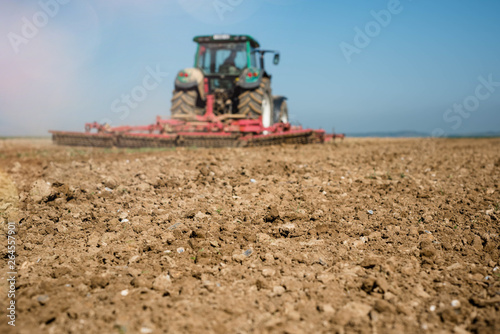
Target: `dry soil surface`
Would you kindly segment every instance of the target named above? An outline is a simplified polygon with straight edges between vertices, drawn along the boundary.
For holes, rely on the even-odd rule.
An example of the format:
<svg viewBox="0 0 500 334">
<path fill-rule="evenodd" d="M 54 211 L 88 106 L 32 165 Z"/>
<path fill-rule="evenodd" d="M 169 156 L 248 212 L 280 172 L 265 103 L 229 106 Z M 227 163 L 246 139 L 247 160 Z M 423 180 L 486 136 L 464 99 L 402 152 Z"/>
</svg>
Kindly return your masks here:
<svg viewBox="0 0 500 334">
<path fill-rule="evenodd" d="M 0 218 L 2 234 L 1 311 L 0 332 L 40 333 L 469 333 L 500 333 L 500 178 L 500 139 L 348 139 L 334 144 L 256 148 L 149 150 L 127 150 L 57 147 L 48 140 L 0 140 Z M 7 325 L 7 221 L 16 222 L 16 328 Z"/>
</svg>

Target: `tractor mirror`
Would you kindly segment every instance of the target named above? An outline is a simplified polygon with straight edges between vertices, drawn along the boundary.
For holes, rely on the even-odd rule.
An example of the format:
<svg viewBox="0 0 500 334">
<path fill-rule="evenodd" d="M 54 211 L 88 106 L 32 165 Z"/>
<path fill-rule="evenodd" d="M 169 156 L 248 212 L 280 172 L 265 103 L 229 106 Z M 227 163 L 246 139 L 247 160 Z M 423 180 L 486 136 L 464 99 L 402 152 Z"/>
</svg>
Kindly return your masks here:
<svg viewBox="0 0 500 334">
<path fill-rule="evenodd" d="M 273 63 L 276 65 L 278 65 L 280 60 L 280 56 L 278 53 L 274 55 L 274 58 Z"/>
</svg>

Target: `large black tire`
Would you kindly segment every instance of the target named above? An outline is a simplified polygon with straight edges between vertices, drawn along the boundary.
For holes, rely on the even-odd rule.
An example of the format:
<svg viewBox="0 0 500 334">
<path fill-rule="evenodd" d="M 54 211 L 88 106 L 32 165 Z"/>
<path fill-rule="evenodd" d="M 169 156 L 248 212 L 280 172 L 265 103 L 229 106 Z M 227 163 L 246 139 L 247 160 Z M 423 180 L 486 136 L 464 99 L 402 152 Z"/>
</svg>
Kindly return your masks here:
<svg viewBox="0 0 500 334">
<path fill-rule="evenodd" d="M 261 116 L 265 116 L 269 117 L 267 122 L 272 123 L 270 125 L 274 124 L 274 105 L 271 92 L 270 81 L 268 78 L 263 78 L 261 82 L 260 86 L 255 89 L 249 90 L 244 90 L 239 94 L 238 113 L 245 115 L 249 118 L 255 119 Z M 269 115 L 265 115 L 263 111 L 263 103 L 265 99 L 269 103 L 270 113 Z M 265 120 L 263 118 L 263 123 L 266 124 Z"/>
<path fill-rule="evenodd" d="M 179 117 L 201 115 L 202 113 L 202 109 L 198 107 L 198 99 L 199 101 L 198 93 L 196 89 L 181 90 L 173 90 L 173 95 L 171 101 L 171 113 L 172 117 Z"/>
</svg>

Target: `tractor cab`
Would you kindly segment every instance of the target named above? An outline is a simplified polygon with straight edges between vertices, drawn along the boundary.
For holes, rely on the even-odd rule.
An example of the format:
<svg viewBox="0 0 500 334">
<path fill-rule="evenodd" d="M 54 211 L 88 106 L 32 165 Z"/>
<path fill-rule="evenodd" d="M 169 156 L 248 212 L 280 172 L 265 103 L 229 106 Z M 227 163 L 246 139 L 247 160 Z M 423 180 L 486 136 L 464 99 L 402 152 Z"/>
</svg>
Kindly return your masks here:
<svg viewBox="0 0 500 334">
<path fill-rule="evenodd" d="M 208 81 L 208 93 L 225 92 L 224 95 L 231 96 L 234 94 L 236 83 L 244 70 L 250 68 L 256 68 L 256 60 L 255 53 L 251 52 L 259 46 L 258 42 L 248 36 L 224 35 L 214 35 L 210 36 L 200 36 L 193 38 L 198 44 L 194 67 L 201 70 Z"/>
<path fill-rule="evenodd" d="M 259 47 L 259 43 L 251 37 L 244 35 L 240 36 L 234 35 L 214 35 L 212 36 L 199 36 L 194 38 L 194 41 L 198 43 L 198 48 L 195 60 L 195 66 L 203 71 L 205 75 L 238 75 L 246 68 L 257 67 L 256 56 L 255 50 Z"/>
<path fill-rule="evenodd" d="M 247 47 L 245 43 L 204 43 L 199 45 L 198 52 L 198 60 L 196 67 L 200 68 L 206 75 L 234 75 L 239 76 L 242 70 L 249 67 L 247 56 Z M 255 65 L 256 64 L 250 64 L 250 66 Z"/>
<path fill-rule="evenodd" d="M 245 76 L 245 80 L 256 78 L 262 74 L 265 77 L 271 77 L 264 71 L 264 61 L 263 57 L 266 52 L 275 52 L 275 65 L 279 59 L 279 55 L 276 51 L 260 50 L 258 42 L 250 36 L 246 35 L 213 35 L 209 36 L 198 36 L 193 39 L 198 45 L 194 67 L 200 69 L 209 81 L 209 93 L 214 93 L 216 89 L 221 89 L 232 92 L 243 73 Z M 257 56 L 260 54 L 260 62 Z"/>
</svg>

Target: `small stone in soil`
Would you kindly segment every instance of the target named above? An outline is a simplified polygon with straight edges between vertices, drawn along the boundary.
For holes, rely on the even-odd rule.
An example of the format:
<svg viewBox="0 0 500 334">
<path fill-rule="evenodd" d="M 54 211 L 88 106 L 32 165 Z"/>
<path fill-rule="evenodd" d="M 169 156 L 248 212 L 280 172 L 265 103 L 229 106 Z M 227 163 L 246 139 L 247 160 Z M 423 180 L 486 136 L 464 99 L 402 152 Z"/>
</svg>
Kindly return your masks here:
<svg viewBox="0 0 500 334">
<path fill-rule="evenodd" d="M 180 223 L 176 223 L 172 225 L 167 228 L 169 230 L 173 230 L 182 224 Z"/>
<path fill-rule="evenodd" d="M 45 305 L 49 300 L 49 296 L 47 295 L 42 295 L 37 297 L 37 301 L 42 305 Z"/>
<path fill-rule="evenodd" d="M 285 288 L 281 286 L 277 286 L 273 287 L 273 293 L 278 296 L 282 295 L 285 291 Z"/>
<path fill-rule="evenodd" d="M 271 277 L 275 275 L 276 271 L 273 269 L 270 268 L 266 268 L 262 270 L 262 275 L 265 277 Z"/>
</svg>

